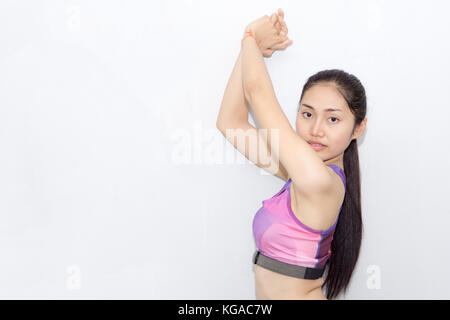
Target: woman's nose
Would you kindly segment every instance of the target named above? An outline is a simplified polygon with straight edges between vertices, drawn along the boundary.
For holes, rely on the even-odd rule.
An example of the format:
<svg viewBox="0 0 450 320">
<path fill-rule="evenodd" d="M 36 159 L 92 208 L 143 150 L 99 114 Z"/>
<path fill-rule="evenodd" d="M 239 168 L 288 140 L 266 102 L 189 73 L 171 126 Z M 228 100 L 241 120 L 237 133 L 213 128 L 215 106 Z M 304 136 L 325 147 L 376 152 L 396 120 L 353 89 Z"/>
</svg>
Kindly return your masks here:
<svg viewBox="0 0 450 320">
<path fill-rule="evenodd" d="M 318 121 L 314 123 L 312 129 L 312 134 L 315 135 L 321 135 L 323 133 L 322 130 L 321 123 Z"/>
</svg>

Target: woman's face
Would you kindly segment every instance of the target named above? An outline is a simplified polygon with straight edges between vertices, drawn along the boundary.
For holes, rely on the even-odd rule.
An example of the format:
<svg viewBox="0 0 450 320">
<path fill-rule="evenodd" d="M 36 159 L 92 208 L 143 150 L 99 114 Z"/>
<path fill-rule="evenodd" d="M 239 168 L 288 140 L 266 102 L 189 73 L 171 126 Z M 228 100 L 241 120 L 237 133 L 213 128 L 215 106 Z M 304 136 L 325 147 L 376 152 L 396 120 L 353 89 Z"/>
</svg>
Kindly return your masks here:
<svg viewBox="0 0 450 320">
<path fill-rule="evenodd" d="M 352 139 L 351 135 L 354 124 L 354 117 L 349 108 L 345 100 L 333 84 L 316 84 L 305 92 L 301 101 L 296 120 L 296 132 L 300 136 L 307 142 L 314 141 L 326 146 L 324 148 L 316 151 L 322 160 L 327 163 L 338 163 L 343 166 L 343 153 L 350 143 Z M 328 108 L 339 109 L 335 111 L 327 111 Z"/>
</svg>

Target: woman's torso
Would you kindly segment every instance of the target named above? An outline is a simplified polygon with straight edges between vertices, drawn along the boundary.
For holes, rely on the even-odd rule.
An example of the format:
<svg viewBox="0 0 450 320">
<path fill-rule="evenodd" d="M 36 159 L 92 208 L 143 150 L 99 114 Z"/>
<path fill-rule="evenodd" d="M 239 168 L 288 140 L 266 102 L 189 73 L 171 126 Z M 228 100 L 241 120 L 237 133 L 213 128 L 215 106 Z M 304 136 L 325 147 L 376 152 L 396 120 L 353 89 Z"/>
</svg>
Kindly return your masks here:
<svg viewBox="0 0 450 320">
<path fill-rule="evenodd" d="M 326 299 L 322 291 L 323 277 L 313 280 L 297 278 L 274 272 L 254 263 L 256 299 Z M 338 217 L 339 209 L 343 201 L 343 197 L 345 194 L 345 188 L 341 181 L 336 180 L 336 183 L 340 183 L 341 192 L 337 192 L 316 204 L 306 204 L 307 199 L 302 199 L 301 195 L 295 192 L 295 188 L 289 188 L 290 193 L 292 210 L 296 217 L 304 223 L 312 227 L 321 226 L 326 230 L 333 225 Z M 328 215 L 319 212 L 331 212 L 336 212 L 336 217 L 322 218 Z M 310 213 L 313 209 L 313 214 Z"/>
<path fill-rule="evenodd" d="M 313 280 L 301 279 L 284 275 L 267 269 L 255 264 L 254 266 L 256 299 L 261 300 L 266 300 L 315 299 L 326 299 L 322 291 L 321 287 L 324 281 L 323 277 Z"/>
</svg>

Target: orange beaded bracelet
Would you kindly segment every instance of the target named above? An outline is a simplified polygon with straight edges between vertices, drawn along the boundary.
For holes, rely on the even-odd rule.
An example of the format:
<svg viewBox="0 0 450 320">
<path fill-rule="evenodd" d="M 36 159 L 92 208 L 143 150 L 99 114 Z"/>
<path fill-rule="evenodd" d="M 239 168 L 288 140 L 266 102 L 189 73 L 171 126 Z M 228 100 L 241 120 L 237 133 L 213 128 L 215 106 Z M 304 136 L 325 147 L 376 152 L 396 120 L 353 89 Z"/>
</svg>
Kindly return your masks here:
<svg viewBox="0 0 450 320">
<path fill-rule="evenodd" d="M 252 29 L 247 30 L 249 31 L 245 31 L 245 34 L 241 41 L 241 47 L 243 44 L 243 40 L 247 37 L 249 36 L 254 38 L 256 42 L 258 47 L 260 48 L 260 44 L 258 40 L 257 41 L 253 33 Z"/>
</svg>

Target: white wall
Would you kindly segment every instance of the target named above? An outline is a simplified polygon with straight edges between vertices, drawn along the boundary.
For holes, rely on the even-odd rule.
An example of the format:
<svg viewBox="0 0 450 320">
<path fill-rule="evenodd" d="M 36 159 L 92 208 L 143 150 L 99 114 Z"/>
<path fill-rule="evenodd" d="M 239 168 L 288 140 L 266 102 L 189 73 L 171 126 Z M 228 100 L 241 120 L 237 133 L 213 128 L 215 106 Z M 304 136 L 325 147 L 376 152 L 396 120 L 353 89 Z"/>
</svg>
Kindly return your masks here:
<svg viewBox="0 0 450 320">
<path fill-rule="evenodd" d="M 310 75 L 322 69 L 339 68 L 358 76 L 366 88 L 368 105 L 368 130 L 359 141 L 364 232 L 360 258 L 347 294 L 340 299 L 450 299 L 445 271 L 450 262 L 447 244 L 449 217 L 447 192 L 450 178 L 448 141 L 449 135 L 449 21 L 447 16 L 450 6 L 447 1 L 249 1 L 245 2 L 191 1 L 11 1 L 0 2 L 0 298 L 41 298 L 238 299 L 255 299 L 252 258 L 255 247 L 251 225 L 262 200 L 274 195 L 284 182 L 265 173 L 232 148 L 214 126 L 225 88 L 239 50 L 243 28 L 254 19 L 283 7 L 293 45 L 265 60 L 278 98 L 293 126 L 302 86 Z M 381 285 L 378 289 L 370 285 L 377 274 Z M 227 163 L 226 155 L 237 156 Z"/>
</svg>

